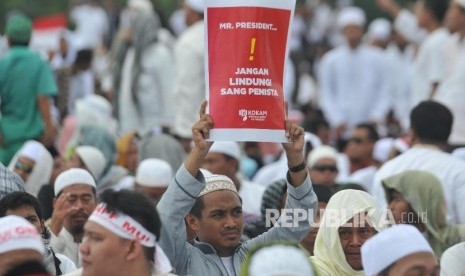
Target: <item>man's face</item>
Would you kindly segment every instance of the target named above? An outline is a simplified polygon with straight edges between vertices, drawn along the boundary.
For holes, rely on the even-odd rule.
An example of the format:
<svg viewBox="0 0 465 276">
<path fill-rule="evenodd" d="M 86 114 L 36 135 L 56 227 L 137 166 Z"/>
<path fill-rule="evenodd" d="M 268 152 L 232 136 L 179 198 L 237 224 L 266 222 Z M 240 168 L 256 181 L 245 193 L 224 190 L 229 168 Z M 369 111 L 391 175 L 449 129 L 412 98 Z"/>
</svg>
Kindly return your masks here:
<svg viewBox="0 0 465 276">
<path fill-rule="evenodd" d="M 92 189 L 89 185 L 83 184 L 76 184 L 65 188 L 60 196 L 68 196 L 67 201 L 65 204 L 69 206 L 73 206 L 75 209 L 65 220 L 64 224 L 66 229 L 73 234 L 79 234 L 83 233 L 85 223 L 86 223 L 90 215 L 96 207 L 96 199 Z"/>
<path fill-rule="evenodd" d="M 197 22 L 201 17 L 186 4 L 184 4 L 183 7 L 184 14 L 185 16 L 185 20 L 186 26 L 190 26 Z"/>
<path fill-rule="evenodd" d="M 202 168 L 206 169 L 212 173 L 215 174 L 225 175 L 231 178 L 233 178 L 237 171 L 238 167 L 238 162 L 234 159 L 227 156 L 221 153 L 213 152 L 209 152 L 205 158 L 203 163 Z"/>
<path fill-rule="evenodd" d="M 34 168 L 35 164 L 35 162 L 31 159 L 23 156 L 19 156 L 14 168 L 13 171 L 21 177 L 24 182 L 28 182 L 27 181 Z"/>
<path fill-rule="evenodd" d="M 339 227 L 338 232 L 340 241 L 347 263 L 355 270 L 363 270 L 361 255 L 361 247 L 364 243 L 367 240 L 376 234 L 376 230 L 368 223 L 366 215 L 360 213 L 350 220 L 346 224 Z"/>
<path fill-rule="evenodd" d="M 465 25 L 465 12 L 456 1 L 451 1 L 450 4 L 446 17 L 446 25 L 450 32 L 453 33 L 461 31 L 461 29 L 463 29 Z"/>
<path fill-rule="evenodd" d="M 392 213 L 392 215 L 394 219 L 397 224 L 402 223 L 407 223 L 408 219 L 407 215 L 410 211 L 410 206 L 409 204 L 399 192 L 395 191 L 393 191 L 390 197 L 390 201 L 388 207 Z"/>
<path fill-rule="evenodd" d="M 119 275 L 121 266 L 124 266 L 126 262 L 125 257 L 126 253 L 130 250 L 131 241 L 123 239 L 94 222 L 90 221 L 85 224 L 85 236 L 79 248 L 82 258 L 83 276 L 112 275 Z"/>
<path fill-rule="evenodd" d="M 374 146 L 374 142 L 369 139 L 368 131 L 363 128 L 356 128 L 353 132 L 349 140 L 345 151 L 349 159 L 353 162 L 359 162 L 363 160 L 369 159 L 371 158 Z"/>
<path fill-rule="evenodd" d="M 134 187 L 135 189 L 136 190 L 146 194 L 156 205 L 161 198 L 162 196 L 166 191 L 167 189 L 167 187 L 161 188 L 163 187 L 147 187 L 140 185 L 136 183 Z"/>
<path fill-rule="evenodd" d="M 126 165 L 128 170 L 133 173 L 136 171 L 138 163 L 138 153 L 137 144 L 135 141 L 131 141 L 127 154 L 127 163 Z"/>
<path fill-rule="evenodd" d="M 220 256 L 231 256 L 239 244 L 243 229 L 244 221 L 242 210 L 242 205 L 238 195 L 231 191 L 223 190 L 221 191 L 216 191 L 202 196 L 203 203 L 204 207 L 199 218 L 192 217 L 191 227 L 196 231 L 200 241 L 211 244 L 218 252 Z"/>
<path fill-rule="evenodd" d="M 419 27 L 423 28 L 427 28 L 428 24 L 432 19 L 433 18 L 431 12 L 425 6 L 424 2 L 421 0 L 417 1 L 416 2 L 414 8 L 414 12 L 417 19 L 417 20 Z"/>
<path fill-rule="evenodd" d="M 7 210 L 6 215 L 14 215 L 25 218 L 28 221 L 37 229 L 38 233 L 42 233 L 44 225 L 43 226 L 43 221 L 40 220 L 33 206 L 29 205 L 22 205 L 17 208 L 13 210 L 14 209 Z"/>
<path fill-rule="evenodd" d="M 440 268 L 437 261 L 436 257 L 431 253 L 423 252 L 414 253 L 403 258 L 395 262 L 389 271 L 387 276 L 422 276 L 420 275 L 436 276 L 440 275 Z"/>
<path fill-rule="evenodd" d="M 315 163 L 310 169 L 310 176 L 312 183 L 325 185 L 330 186 L 334 185 L 334 182 L 338 174 L 338 168 L 337 170 L 336 160 L 329 158 L 322 158 Z"/>
<path fill-rule="evenodd" d="M 359 26 L 355 25 L 349 25 L 343 28 L 343 34 L 349 45 L 354 46 L 358 45 L 360 43 L 364 33 L 363 29 Z"/>
<path fill-rule="evenodd" d="M 307 250 L 309 254 L 313 256 L 314 252 L 314 246 L 316 238 L 319 228 L 319 223 L 321 219 L 322 214 L 328 203 L 319 201 L 318 204 L 318 208 L 316 216 L 313 224 L 312 225 L 311 229 L 306 236 L 301 242 L 301 245 Z"/>
</svg>

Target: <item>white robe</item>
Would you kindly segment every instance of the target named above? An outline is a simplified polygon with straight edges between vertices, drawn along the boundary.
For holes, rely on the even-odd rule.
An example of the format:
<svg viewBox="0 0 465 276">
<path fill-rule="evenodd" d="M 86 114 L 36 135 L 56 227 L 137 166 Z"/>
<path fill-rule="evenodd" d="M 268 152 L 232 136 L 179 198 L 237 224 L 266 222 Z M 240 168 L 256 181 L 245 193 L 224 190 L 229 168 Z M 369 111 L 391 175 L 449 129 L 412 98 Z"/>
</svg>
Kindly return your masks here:
<svg viewBox="0 0 465 276">
<path fill-rule="evenodd" d="M 452 131 L 448 143 L 464 145 L 465 143 L 465 41 L 459 41 L 459 39 L 456 35 L 451 40 L 450 47 L 448 47 L 448 53 L 449 57 L 448 59 L 451 63 L 452 72 L 445 78 L 444 82 L 440 85 L 436 94 L 433 99 L 443 104 L 449 108 L 453 115 L 454 120 L 453 121 Z"/>
<path fill-rule="evenodd" d="M 370 121 L 377 122 L 383 121 L 390 106 L 389 91 L 389 79 L 387 78 L 388 68 L 381 51 L 370 46 L 366 45 L 360 45 L 357 49 L 353 50 L 346 46 L 341 46 L 327 53 L 323 58 L 321 63 L 319 83 L 320 87 L 320 105 L 331 126 L 336 127 L 341 124 L 347 124 L 347 135 L 357 124 Z"/>
<path fill-rule="evenodd" d="M 187 29 L 179 38 L 175 47 L 175 56 L 176 74 L 175 88 L 176 110 L 174 128 L 174 133 L 186 138 L 191 137 L 191 129 L 198 119 L 198 111 L 201 104 L 205 97 L 205 77 L 204 56 L 205 46 L 204 21 L 199 21 Z"/>
<path fill-rule="evenodd" d="M 79 252 L 79 243 L 75 243 L 72 235 L 63 227 L 58 236 L 58 237 L 51 233 L 50 246 L 57 252 L 62 254 L 66 256 L 73 261 L 77 268 L 81 267 L 81 256 Z"/>
<path fill-rule="evenodd" d="M 386 208 L 387 204 L 384 189 L 382 188 L 381 181 L 386 178 L 408 170 L 418 170 L 427 171 L 435 175 L 441 181 L 443 188 L 447 204 L 447 220 L 449 224 L 465 224 L 465 162 L 456 158 L 449 154 L 441 151 L 437 148 L 430 146 L 426 146 L 416 145 L 401 155 L 385 163 L 378 171 L 375 175 L 372 194 L 381 207 Z"/>
</svg>

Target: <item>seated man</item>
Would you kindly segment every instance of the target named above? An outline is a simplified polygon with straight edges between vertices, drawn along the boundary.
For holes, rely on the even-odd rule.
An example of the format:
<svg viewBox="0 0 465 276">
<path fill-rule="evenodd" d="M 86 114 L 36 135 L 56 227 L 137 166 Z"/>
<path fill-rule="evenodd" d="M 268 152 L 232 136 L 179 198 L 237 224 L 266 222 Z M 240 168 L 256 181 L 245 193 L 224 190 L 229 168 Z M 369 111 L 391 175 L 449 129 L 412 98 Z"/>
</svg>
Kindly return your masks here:
<svg viewBox="0 0 465 276">
<path fill-rule="evenodd" d="M 162 230 L 160 244 L 167 254 L 175 268 L 175 272 L 180 275 L 238 275 L 243 262 L 249 249 L 263 243 L 274 241 L 285 241 L 298 242 L 306 235 L 310 228 L 310 223 L 313 218 L 296 218 L 290 215 L 282 216 L 277 225 L 262 235 L 243 243 L 240 240 L 243 229 L 244 221 L 241 199 L 236 190 L 234 184 L 228 177 L 220 175 L 214 175 L 205 180 L 200 168 L 212 144 L 208 141 L 210 128 L 213 124 L 212 118 L 204 112 L 208 103 L 204 102 L 200 111 L 201 119 L 192 128 L 194 147 L 176 175 L 173 181 L 157 206 L 162 222 Z M 311 209 L 309 213 L 315 213 L 317 203 L 317 199 L 308 176 L 303 154 L 304 140 L 304 130 L 288 121 L 286 127 L 286 133 L 289 143 L 284 143 L 283 147 L 286 153 L 289 165 L 289 171 L 287 175 L 287 186 L 288 196 L 285 208 L 307 210 Z M 188 224 L 198 233 L 194 245 L 186 242 L 186 229 L 184 223 L 184 219 L 189 212 Z"/>
<path fill-rule="evenodd" d="M 80 252 L 82 256 L 83 268 L 68 275 L 71 276 L 85 275 L 90 276 L 111 275 L 166 276 L 173 274 L 166 274 L 173 269 L 163 250 L 156 244 L 160 234 L 161 223 L 157 212 L 150 199 L 142 193 L 137 191 L 125 190 L 116 191 L 109 189 L 103 192 L 100 197 L 101 202 L 96 208 L 85 225 L 85 234 L 86 238 L 80 246 Z"/>
<path fill-rule="evenodd" d="M 399 275 L 439 275 L 440 268 L 432 249 L 420 231 L 413 226 L 409 225 L 396 225 L 381 232 L 377 235 L 369 239 L 361 248 L 362 260 L 365 271 L 365 275 L 371 276 L 382 275 L 390 276 Z"/>
</svg>

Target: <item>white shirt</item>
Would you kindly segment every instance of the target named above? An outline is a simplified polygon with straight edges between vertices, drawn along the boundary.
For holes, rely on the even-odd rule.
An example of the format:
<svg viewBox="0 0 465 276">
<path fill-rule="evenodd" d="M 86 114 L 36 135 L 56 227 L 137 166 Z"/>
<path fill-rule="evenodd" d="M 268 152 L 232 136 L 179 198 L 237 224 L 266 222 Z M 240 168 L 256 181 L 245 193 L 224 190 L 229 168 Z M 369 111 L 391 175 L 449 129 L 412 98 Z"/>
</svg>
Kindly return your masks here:
<svg viewBox="0 0 465 276">
<path fill-rule="evenodd" d="M 71 259 L 64 255 L 59 253 L 55 253 L 56 257 L 60 260 L 60 270 L 61 270 L 63 274 L 71 272 L 76 270 L 76 266 L 74 262 Z"/>
<path fill-rule="evenodd" d="M 449 139 L 449 143 L 454 144 L 465 144 L 465 41 L 460 41 L 457 35 L 451 38 L 450 48 L 448 46 L 448 53 L 450 56 L 449 61 L 454 62 L 451 64 L 452 72 L 444 80 L 438 88 L 438 91 L 433 99 L 443 104 L 449 108 L 453 115 L 454 120 L 453 121 L 452 131 Z"/>
<path fill-rule="evenodd" d="M 416 145 L 401 155 L 385 163 L 378 171 L 375 175 L 373 186 L 373 195 L 380 206 L 384 209 L 387 205 L 384 189 L 382 188 L 381 181 L 386 178 L 408 170 L 418 170 L 427 171 L 435 175 L 441 181 L 443 188 L 447 204 L 447 221 L 451 224 L 465 224 L 465 162 L 456 158 L 451 155 L 431 146 L 424 146 Z"/>
<path fill-rule="evenodd" d="M 59 237 L 55 236 L 53 232 L 51 234 L 50 245 L 55 251 L 64 255 L 68 257 L 72 261 L 73 261 L 77 268 L 81 267 L 81 257 L 79 251 L 79 243 L 75 243 L 72 235 L 63 227 L 58 236 Z"/>
<path fill-rule="evenodd" d="M 420 102 L 429 98 L 432 88 L 431 90 L 433 84 L 442 82 L 446 74 L 447 61 L 446 54 L 447 48 L 445 47 L 449 38 L 449 34 L 447 30 L 443 28 L 439 28 L 428 35 L 424 42 L 420 46 L 417 56 L 414 62 L 413 73 L 413 81 L 411 107 L 413 108 Z"/>
<path fill-rule="evenodd" d="M 390 44 L 386 50 L 386 58 L 390 66 L 391 86 L 391 102 L 395 117 L 399 120 L 404 130 L 408 130 L 409 124 L 409 116 L 411 108 L 410 101 L 411 97 L 413 70 L 414 48 L 411 44 L 402 53 L 396 45 Z"/>
<path fill-rule="evenodd" d="M 104 9 L 100 7 L 84 4 L 85 5 L 80 5 L 72 9 L 70 17 L 76 24 L 76 29 L 74 33 L 74 44 L 77 49 L 91 48 L 92 49 L 98 46 L 103 44 L 103 37 L 108 34 L 109 26 L 107 15 Z"/>
<path fill-rule="evenodd" d="M 191 129 L 198 119 L 198 109 L 205 98 L 205 77 L 204 56 L 205 46 L 204 21 L 199 21 L 185 30 L 179 38 L 176 44 L 174 54 L 177 75 L 176 78 L 174 92 L 176 103 L 176 110 L 174 128 L 174 133 L 186 138 L 191 136 Z"/>
<path fill-rule="evenodd" d="M 261 217 L 261 205 L 263 194 L 266 189 L 262 186 L 255 183 L 242 180 L 240 188 L 238 192 L 242 200 L 242 207 L 244 213 L 252 214 L 258 217 Z"/>
<path fill-rule="evenodd" d="M 356 171 L 352 174 L 349 177 L 347 181 L 349 183 L 353 183 L 358 184 L 363 187 L 366 192 L 371 193 L 374 177 L 377 170 L 376 166 L 370 166 Z"/>
<path fill-rule="evenodd" d="M 235 273 L 233 262 L 233 256 L 229 256 L 231 257 L 220 257 L 222 262 L 225 267 L 227 271 L 229 276 L 233 276 L 237 275 Z"/>
<path fill-rule="evenodd" d="M 382 121 L 387 113 L 390 106 L 389 91 L 389 77 L 387 79 L 388 67 L 380 50 L 367 45 L 360 45 L 357 49 L 353 50 L 344 45 L 332 50 L 325 55 L 321 63 L 319 83 L 320 87 L 320 105 L 331 126 L 335 127 L 344 123 L 347 125 L 347 134 L 359 123 L 370 121 Z"/>
<path fill-rule="evenodd" d="M 288 170 L 287 159 L 286 154 L 283 152 L 278 160 L 263 167 L 259 169 L 253 178 L 253 182 L 264 187 L 267 187 L 275 181 L 282 179 L 284 179 Z"/>
</svg>

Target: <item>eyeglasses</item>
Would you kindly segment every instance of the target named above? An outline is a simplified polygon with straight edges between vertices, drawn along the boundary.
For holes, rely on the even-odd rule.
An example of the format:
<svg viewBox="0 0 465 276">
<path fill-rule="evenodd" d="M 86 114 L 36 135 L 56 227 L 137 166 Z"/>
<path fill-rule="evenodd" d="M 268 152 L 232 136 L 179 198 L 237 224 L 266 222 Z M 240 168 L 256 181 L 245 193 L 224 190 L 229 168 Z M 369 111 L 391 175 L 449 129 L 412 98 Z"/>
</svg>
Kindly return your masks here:
<svg viewBox="0 0 465 276">
<path fill-rule="evenodd" d="M 338 172 L 338 170 L 336 166 L 326 165 L 315 165 L 317 166 L 313 166 L 312 169 L 320 172 L 329 171 L 333 173 Z"/>
<path fill-rule="evenodd" d="M 21 162 L 22 161 L 17 161 L 15 165 L 15 169 L 16 169 L 25 173 L 29 174 L 33 171 L 34 167 L 34 166 L 27 165 Z"/>
</svg>

